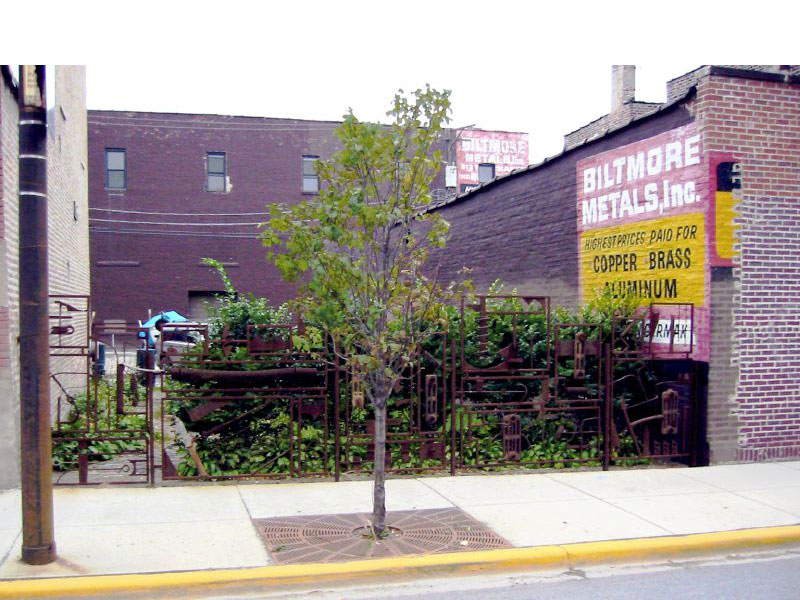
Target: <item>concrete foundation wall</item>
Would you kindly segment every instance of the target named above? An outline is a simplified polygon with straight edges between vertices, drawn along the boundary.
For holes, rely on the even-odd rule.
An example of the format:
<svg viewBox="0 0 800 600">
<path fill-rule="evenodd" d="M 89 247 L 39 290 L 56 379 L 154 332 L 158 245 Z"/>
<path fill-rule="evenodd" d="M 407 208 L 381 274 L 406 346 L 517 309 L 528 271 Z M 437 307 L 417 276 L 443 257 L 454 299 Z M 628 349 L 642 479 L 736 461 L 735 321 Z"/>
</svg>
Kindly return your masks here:
<svg viewBox="0 0 800 600">
<path fill-rule="evenodd" d="M 738 289 L 732 273 L 732 268 L 726 267 L 711 268 L 711 353 L 709 367 L 707 425 L 707 439 L 709 446 L 711 463 L 730 462 L 737 459 L 738 421 L 736 417 L 736 387 L 738 376 L 738 369 L 733 350 L 735 346 L 734 325 L 734 310 L 738 297 Z"/>
</svg>

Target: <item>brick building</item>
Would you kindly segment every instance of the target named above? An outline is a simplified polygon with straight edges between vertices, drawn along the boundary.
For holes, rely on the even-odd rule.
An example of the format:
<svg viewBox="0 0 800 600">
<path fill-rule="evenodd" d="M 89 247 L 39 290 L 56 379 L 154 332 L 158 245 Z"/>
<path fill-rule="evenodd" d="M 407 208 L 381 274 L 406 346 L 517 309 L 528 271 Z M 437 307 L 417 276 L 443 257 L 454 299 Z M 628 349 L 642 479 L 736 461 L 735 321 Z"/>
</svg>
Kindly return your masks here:
<svg viewBox="0 0 800 600">
<path fill-rule="evenodd" d="M 214 115 L 102 111 L 92 110 L 88 114 L 93 305 L 98 320 L 107 322 L 144 320 L 150 311 L 175 310 L 202 320 L 207 302 L 223 289 L 218 275 L 200 261 L 206 256 L 222 261 L 237 289 L 268 298 L 278 304 L 292 297 L 294 291 L 266 259 L 266 253 L 258 238 L 258 224 L 266 220 L 266 205 L 281 202 L 292 203 L 319 191 L 313 161 L 330 157 L 338 147 L 334 132 L 338 122 Z M 446 198 L 459 190 L 528 164 L 527 133 L 448 130 L 438 146 L 449 168 L 443 168 L 432 191 L 437 198 Z"/>
<path fill-rule="evenodd" d="M 440 259 L 444 278 L 469 265 L 478 289 L 485 289 L 497 278 L 522 292 L 550 295 L 555 304 L 573 306 L 598 285 L 633 291 L 646 300 L 692 304 L 693 358 L 708 366 L 707 431 L 711 462 L 800 457 L 800 379 L 798 297 L 800 282 L 800 72 L 796 67 L 750 65 L 742 67 L 705 66 L 667 82 L 667 101 L 662 104 L 636 102 L 632 68 L 615 68 L 611 113 L 565 136 L 564 152 L 537 165 L 517 169 L 496 154 L 513 147 L 502 132 L 476 144 L 466 130 L 449 132 L 441 147 L 449 165 L 434 189 L 444 218 L 451 223 L 451 241 Z M 336 151 L 332 122 L 221 116 L 89 111 L 89 141 L 93 292 L 98 319 L 132 321 L 146 316 L 147 310 L 175 309 L 202 317 L 202 304 L 221 288 L 217 275 L 199 262 L 206 255 L 223 261 L 237 287 L 282 302 L 294 293 L 265 260 L 256 229 L 268 203 L 295 201 L 317 190 L 312 161 Z M 692 231 L 682 243 L 658 236 Z M 639 235 L 652 236 L 653 242 L 639 242 Z"/>
<path fill-rule="evenodd" d="M 89 295 L 88 187 L 85 82 L 85 68 L 78 66 L 60 66 L 47 72 L 47 77 L 53 84 L 48 91 L 48 240 L 50 293 L 61 295 Z M 16 73 L 4 64 L 0 79 L 0 252 L 0 456 L 0 488 L 19 486 L 19 358 L 17 339 L 19 332 L 19 259 L 18 218 L 19 196 L 18 167 L 18 119 Z M 60 374 L 85 370 L 81 357 L 51 357 L 51 373 Z M 74 391 L 86 384 L 82 377 L 61 376 L 60 383 Z M 86 327 L 75 321 L 75 336 L 86 340 Z M 51 389 L 54 407 L 59 391 L 55 385 Z M 57 343 L 54 336 L 50 343 Z"/>
<path fill-rule="evenodd" d="M 615 69 L 612 112 L 565 137 L 564 153 L 499 178 L 441 204 L 438 209 L 451 226 L 451 240 L 441 259 L 444 276 L 453 276 L 461 266 L 470 266 L 478 289 L 485 289 L 496 277 L 523 292 L 551 295 L 556 304 L 574 305 L 598 286 L 637 294 L 644 302 L 685 302 L 694 306 L 693 358 L 708 365 L 707 432 L 711 462 L 777 459 L 800 456 L 800 197 L 800 69 L 796 66 L 703 67 L 668 82 L 665 104 L 635 103 L 632 67 Z"/>
<path fill-rule="evenodd" d="M 221 116 L 88 111 L 93 299 L 98 320 L 144 321 L 149 311 L 174 310 L 201 318 L 203 302 L 224 289 L 218 275 L 200 261 L 206 256 L 222 261 L 237 289 L 282 302 L 293 296 L 291 287 L 283 283 L 276 269 L 265 260 L 266 253 L 258 239 L 258 224 L 266 219 L 266 206 L 273 202 L 288 202 L 302 198 L 304 184 L 312 194 L 316 178 L 302 175 L 313 157 L 328 157 L 335 148 L 332 132 L 337 123 Z"/>
</svg>

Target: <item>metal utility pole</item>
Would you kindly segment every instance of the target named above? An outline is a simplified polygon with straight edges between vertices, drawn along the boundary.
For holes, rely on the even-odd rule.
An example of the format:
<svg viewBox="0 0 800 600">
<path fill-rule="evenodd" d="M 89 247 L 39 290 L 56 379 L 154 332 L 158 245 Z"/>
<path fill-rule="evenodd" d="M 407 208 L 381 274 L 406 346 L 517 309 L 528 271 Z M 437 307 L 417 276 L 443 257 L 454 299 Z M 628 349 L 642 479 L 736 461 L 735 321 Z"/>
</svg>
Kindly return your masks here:
<svg viewBox="0 0 800 600">
<path fill-rule="evenodd" d="M 21 477 L 22 495 L 22 560 L 30 564 L 48 564 L 56 559 L 54 533 L 49 368 L 49 325 L 47 219 L 47 123 L 44 66 L 23 65 L 19 72 L 19 270 L 20 342 Z"/>
</svg>

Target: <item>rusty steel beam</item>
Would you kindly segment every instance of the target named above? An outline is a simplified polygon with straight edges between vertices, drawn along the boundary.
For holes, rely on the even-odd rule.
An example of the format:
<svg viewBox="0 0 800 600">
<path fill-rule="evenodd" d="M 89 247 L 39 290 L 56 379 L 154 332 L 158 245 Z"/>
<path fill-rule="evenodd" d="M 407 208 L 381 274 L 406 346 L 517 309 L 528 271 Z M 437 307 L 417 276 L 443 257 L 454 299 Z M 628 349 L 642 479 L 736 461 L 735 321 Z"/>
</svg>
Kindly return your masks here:
<svg viewBox="0 0 800 600">
<path fill-rule="evenodd" d="M 19 110 L 19 225 L 20 375 L 22 526 L 22 561 L 31 564 L 47 564 L 57 559 L 54 532 L 49 370 L 49 322 L 47 221 L 47 125 L 44 66 L 20 65 Z"/>
<path fill-rule="evenodd" d="M 167 369 L 167 374 L 176 381 L 195 383 L 212 381 L 221 382 L 231 382 L 241 385 L 262 385 L 270 381 L 283 378 L 307 378 L 319 376 L 319 370 L 307 367 L 289 367 L 243 371 L 229 371 L 214 369 L 199 369 L 176 367 Z"/>
</svg>

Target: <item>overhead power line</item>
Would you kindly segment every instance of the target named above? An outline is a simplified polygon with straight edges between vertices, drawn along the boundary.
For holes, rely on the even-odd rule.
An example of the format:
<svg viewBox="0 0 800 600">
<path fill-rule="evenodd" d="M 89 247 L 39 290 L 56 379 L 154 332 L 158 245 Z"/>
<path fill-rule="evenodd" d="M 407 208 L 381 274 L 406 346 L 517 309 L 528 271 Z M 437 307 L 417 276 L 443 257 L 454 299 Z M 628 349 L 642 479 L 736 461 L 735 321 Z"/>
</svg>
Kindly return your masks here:
<svg viewBox="0 0 800 600">
<path fill-rule="evenodd" d="M 91 232 L 106 234 L 141 235 L 171 236 L 190 237 L 211 237 L 217 239 L 259 239 L 258 234 L 205 232 L 191 231 L 150 230 L 144 229 L 124 229 L 96 227 L 90 226 L 89 228 Z"/>
<path fill-rule="evenodd" d="M 150 221 L 122 220 L 118 219 L 109 219 L 91 218 L 88 220 L 95 222 L 146 225 L 173 226 L 183 227 L 182 226 L 198 227 L 219 226 L 256 226 L 261 225 L 261 222 L 249 222 L 213 223 L 185 223 Z"/>
<path fill-rule="evenodd" d="M 136 214 L 158 216 L 215 216 L 220 217 L 237 216 L 269 216 L 268 212 L 253 212 L 231 213 L 176 213 L 168 212 L 146 211 L 140 211 L 120 209 L 114 209 L 91 207 L 88 209 L 92 211 L 125 214 Z"/>
</svg>

